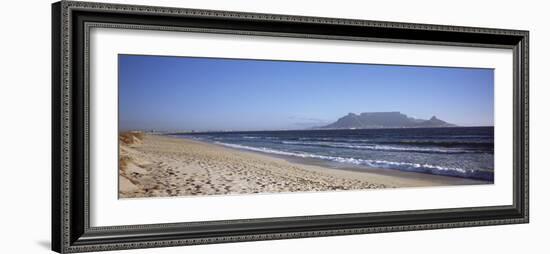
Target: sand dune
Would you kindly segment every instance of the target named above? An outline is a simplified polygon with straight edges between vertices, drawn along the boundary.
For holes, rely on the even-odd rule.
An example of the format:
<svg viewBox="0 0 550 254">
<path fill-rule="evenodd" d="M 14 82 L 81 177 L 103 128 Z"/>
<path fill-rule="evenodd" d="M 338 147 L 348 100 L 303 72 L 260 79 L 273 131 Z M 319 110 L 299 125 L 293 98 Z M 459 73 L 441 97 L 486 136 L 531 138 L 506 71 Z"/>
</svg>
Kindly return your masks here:
<svg viewBox="0 0 550 254">
<path fill-rule="evenodd" d="M 135 132 L 120 134 L 119 186 L 119 198 L 154 197 L 204 195 L 237 194 L 291 192 L 312 191 L 328 191 L 362 189 L 374 189 L 398 187 L 411 187 L 441 185 L 474 184 L 482 182 L 455 178 L 403 172 L 395 172 L 391 170 L 370 170 L 363 172 L 330 168 L 319 165 L 309 165 L 257 153 L 247 152 L 196 141 L 156 135 L 150 135 Z"/>
</svg>

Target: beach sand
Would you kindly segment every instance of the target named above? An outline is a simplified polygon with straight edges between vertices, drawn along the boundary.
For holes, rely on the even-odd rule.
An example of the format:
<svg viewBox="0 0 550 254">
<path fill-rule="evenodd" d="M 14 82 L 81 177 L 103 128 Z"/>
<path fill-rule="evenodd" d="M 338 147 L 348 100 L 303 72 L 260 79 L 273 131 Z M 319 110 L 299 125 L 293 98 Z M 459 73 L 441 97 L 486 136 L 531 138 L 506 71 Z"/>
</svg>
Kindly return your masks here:
<svg viewBox="0 0 550 254">
<path fill-rule="evenodd" d="M 384 169 L 346 168 L 337 169 L 329 167 L 319 161 L 294 158 L 275 157 L 267 154 L 238 150 L 193 140 L 131 132 L 119 135 L 119 198 L 157 197 L 180 196 L 241 194 L 348 190 L 453 185 L 482 184 L 486 182 L 453 177 L 449 177 Z"/>
</svg>

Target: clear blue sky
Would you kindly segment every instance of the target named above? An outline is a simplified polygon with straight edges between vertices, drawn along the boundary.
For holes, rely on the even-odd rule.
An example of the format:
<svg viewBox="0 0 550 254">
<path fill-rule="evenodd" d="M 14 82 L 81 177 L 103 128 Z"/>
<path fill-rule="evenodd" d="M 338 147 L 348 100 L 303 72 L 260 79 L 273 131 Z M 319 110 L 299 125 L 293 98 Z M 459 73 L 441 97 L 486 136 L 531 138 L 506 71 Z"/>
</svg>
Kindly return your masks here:
<svg viewBox="0 0 550 254">
<path fill-rule="evenodd" d="M 153 129 L 161 131 L 192 130 L 202 131 L 213 130 L 303 129 L 328 124 L 349 113 L 398 111 L 416 118 L 427 119 L 434 115 L 445 121 L 462 126 L 493 126 L 494 79 L 492 69 L 453 68 L 354 64 L 347 64 L 207 58 L 119 55 L 119 130 L 146 130 Z"/>
</svg>

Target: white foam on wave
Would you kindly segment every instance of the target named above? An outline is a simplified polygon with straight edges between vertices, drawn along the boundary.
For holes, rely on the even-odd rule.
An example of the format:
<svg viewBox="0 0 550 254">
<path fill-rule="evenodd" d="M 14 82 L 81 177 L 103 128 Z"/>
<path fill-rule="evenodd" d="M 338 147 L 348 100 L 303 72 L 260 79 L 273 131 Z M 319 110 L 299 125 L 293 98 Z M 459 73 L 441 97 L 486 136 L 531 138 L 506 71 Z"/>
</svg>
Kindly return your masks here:
<svg viewBox="0 0 550 254">
<path fill-rule="evenodd" d="M 438 153 L 463 153 L 476 152 L 474 151 L 469 151 L 461 149 L 448 149 L 429 147 L 417 147 L 413 146 L 409 147 L 400 146 L 380 145 L 376 144 L 370 145 L 361 145 L 345 143 L 331 142 L 305 142 L 287 141 L 283 141 L 282 144 L 295 145 L 304 145 L 321 146 L 339 148 L 370 150 L 390 151 L 411 152 Z"/>
</svg>

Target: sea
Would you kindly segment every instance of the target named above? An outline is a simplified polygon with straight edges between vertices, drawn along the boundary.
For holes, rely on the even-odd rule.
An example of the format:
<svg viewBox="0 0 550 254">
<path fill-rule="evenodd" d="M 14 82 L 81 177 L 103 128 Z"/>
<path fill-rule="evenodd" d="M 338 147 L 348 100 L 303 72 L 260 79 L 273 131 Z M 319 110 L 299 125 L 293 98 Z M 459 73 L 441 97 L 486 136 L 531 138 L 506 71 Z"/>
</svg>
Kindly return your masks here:
<svg viewBox="0 0 550 254">
<path fill-rule="evenodd" d="M 445 128 L 411 128 L 389 129 L 301 130 L 225 132 L 212 132 L 177 134 L 173 136 L 193 139 L 233 148 L 276 155 L 317 160 L 343 167 L 349 166 L 356 169 L 367 168 L 387 169 L 475 179 L 494 182 L 494 127 L 447 127 Z"/>
</svg>

